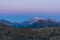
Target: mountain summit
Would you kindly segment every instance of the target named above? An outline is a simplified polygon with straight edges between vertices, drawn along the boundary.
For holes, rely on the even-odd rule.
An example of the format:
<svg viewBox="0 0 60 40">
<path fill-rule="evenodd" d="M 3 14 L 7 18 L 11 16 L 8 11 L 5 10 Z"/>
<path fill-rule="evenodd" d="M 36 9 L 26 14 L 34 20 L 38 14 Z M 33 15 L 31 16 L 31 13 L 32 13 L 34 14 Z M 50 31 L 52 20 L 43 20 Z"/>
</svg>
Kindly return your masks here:
<svg viewBox="0 0 60 40">
<path fill-rule="evenodd" d="M 36 17 L 32 18 L 27 20 L 40 20 L 40 18 L 39 17 Z"/>
<path fill-rule="evenodd" d="M 40 20 L 40 18 L 38 17 L 33 17 L 35 18 L 27 19 L 27 20 L 22 22 L 21 24 L 25 25 L 29 25 L 34 23 Z"/>
<path fill-rule="evenodd" d="M 37 20 L 42 19 L 38 17 L 33 17 L 35 18 L 31 18 Z"/>
</svg>

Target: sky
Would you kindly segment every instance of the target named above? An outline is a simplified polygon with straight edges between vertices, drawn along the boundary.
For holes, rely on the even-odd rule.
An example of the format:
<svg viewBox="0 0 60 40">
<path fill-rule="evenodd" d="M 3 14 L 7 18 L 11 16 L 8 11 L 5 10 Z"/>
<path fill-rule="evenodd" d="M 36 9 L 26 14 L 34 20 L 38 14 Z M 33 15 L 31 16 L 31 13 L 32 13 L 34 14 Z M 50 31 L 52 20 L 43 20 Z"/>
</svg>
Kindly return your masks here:
<svg viewBox="0 0 60 40">
<path fill-rule="evenodd" d="M 35 17 L 49 18 L 53 18 L 59 20 L 60 20 L 60 0 L 0 0 L 0 19 L 5 19 L 11 21 L 19 21 L 17 22 L 22 21 L 23 21 L 23 20 Z"/>
</svg>

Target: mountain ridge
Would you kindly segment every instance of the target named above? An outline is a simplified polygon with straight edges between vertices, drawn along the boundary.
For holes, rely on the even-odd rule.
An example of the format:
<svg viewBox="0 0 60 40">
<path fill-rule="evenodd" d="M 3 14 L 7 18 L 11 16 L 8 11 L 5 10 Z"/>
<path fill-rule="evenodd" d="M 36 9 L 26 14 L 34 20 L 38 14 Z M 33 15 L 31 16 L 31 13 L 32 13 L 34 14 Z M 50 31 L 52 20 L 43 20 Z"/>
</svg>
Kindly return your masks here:
<svg viewBox="0 0 60 40">
<path fill-rule="evenodd" d="M 1 23 L 5 24 L 13 28 L 42 28 L 51 27 L 55 27 L 55 26 L 59 27 L 60 25 L 60 23 L 55 20 L 51 19 L 42 18 L 36 17 L 29 19 L 20 23 L 13 23 L 9 21 L 5 20 L 0 20 L 0 24 Z"/>
</svg>

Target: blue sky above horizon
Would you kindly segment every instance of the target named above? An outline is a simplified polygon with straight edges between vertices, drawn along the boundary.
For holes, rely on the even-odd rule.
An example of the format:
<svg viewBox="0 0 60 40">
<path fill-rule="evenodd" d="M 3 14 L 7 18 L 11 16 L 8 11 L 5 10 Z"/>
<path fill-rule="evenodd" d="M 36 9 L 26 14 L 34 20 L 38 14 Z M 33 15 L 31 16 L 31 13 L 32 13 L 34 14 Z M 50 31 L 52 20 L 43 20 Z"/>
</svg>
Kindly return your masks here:
<svg viewBox="0 0 60 40">
<path fill-rule="evenodd" d="M 55 19 L 60 20 L 60 0 L 0 0 L 0 19 L 5 19 L 11 21 L 18 21 L 18 22 L 31 18 L 35 17 L 46 18 L 51 18 Z"/>
</svg>

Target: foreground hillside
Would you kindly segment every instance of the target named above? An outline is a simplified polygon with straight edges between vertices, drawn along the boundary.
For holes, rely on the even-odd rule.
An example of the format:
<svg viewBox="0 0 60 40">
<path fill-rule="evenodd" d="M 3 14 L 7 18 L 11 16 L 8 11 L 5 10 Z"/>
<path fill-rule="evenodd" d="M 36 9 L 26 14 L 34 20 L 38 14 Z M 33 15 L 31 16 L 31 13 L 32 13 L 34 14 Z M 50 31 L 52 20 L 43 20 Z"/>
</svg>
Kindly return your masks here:
<svg viewBox="0 0 60 40">
<path fill-rule="evenodd" d="M 15 28 L 10 28 L 10 27 L 4 24 L 0 24 L 0 40 L 60 40 L 60 27 L 48 28 L 42 28 L 38 29 L 40 28 L 35 29 L 29 28 L 20 28 L 22 29 L 18 28 L 14 29 Z"/>
</svg>

